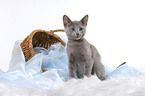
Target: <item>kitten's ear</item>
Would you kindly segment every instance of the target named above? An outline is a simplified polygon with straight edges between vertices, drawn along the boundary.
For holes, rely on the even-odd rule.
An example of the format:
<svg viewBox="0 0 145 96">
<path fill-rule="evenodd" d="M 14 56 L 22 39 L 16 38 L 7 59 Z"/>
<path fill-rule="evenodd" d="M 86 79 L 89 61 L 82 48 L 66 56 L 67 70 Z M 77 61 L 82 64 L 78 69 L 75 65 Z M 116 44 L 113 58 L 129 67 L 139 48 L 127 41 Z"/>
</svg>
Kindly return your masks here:
<svg viewBox="0 0 145 96">
<path fill-rule="evenodd" d="M 72 22 L 65 14 L 63 17 L 63 22 L 65 27 L 71 24 Z"/>
<path fill-rule="evenodd" d="M 88 15 L 84 16 L 81 20 L 82 24 L 86 26 L 87 24 L 88 19 Z"/>
</svg>

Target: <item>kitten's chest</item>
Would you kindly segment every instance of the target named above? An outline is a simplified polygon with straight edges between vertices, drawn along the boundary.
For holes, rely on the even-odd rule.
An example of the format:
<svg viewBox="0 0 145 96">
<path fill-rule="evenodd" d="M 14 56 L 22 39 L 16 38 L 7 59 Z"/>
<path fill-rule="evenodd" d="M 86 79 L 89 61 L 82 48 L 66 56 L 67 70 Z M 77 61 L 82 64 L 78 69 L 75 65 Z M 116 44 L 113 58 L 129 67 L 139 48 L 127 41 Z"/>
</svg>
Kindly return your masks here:
<svg viewBox="0 0 145 96">
<path fill-rule="evenodd" d="M 86 56 L 89 57 L 91 56 L 91 50 L 90 45 L 87 41 L 83 41 L 81 42 L 77 42 L 69 43 L 68 41 L 67 47 L 67 51 L 68 55 L 73 54 L 76 58 L 83 57 L 83 56 L 86 57 Z"/>
</svg>

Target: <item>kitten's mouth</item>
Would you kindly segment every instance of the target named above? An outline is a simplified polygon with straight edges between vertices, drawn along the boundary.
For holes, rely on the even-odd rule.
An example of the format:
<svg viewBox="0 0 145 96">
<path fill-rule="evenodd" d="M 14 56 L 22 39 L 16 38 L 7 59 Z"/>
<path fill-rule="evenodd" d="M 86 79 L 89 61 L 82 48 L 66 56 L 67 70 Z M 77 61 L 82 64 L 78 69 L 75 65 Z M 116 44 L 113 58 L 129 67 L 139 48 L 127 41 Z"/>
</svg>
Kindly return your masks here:
<svg viewBox="0 0 145 96">
<path fill-rule="evenodd" d="M 76 40 L 80 40 L 81 39 L 81 35 L 80 37 L 73 38 Z"/>
</svg>

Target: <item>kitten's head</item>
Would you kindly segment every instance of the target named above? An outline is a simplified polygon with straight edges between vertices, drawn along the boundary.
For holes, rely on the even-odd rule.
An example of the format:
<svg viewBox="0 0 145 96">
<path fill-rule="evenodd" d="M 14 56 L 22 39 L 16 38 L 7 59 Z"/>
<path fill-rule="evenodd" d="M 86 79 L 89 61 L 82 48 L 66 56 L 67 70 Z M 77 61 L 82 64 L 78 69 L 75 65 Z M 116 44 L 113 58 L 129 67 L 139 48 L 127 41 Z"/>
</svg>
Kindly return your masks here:
<svg viewBox="0 0 145 96">
<path fill-rule="evenodd" d="M 63 17 L 64 28 L 66 33 L 69 40 L 81 40 L 85 34 L 86 32 L 86 28 L 88 19 L 88 15 L 84 16 L 80 21 L 71 21 L 65 14 Z"/>
</svg>

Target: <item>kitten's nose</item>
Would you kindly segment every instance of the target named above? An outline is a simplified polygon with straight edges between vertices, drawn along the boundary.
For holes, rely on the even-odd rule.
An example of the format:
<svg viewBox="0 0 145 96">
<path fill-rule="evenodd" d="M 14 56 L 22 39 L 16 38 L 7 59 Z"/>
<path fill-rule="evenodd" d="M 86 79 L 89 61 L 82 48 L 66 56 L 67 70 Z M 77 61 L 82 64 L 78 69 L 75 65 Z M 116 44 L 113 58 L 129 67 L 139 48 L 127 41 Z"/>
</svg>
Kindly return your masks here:
<svg viewBox="0 0 145 96">
<path fill-rule="evenodd" d="M 79 36 L 79 33 L 76 33 L 77 36 Z"/>
</svg>

